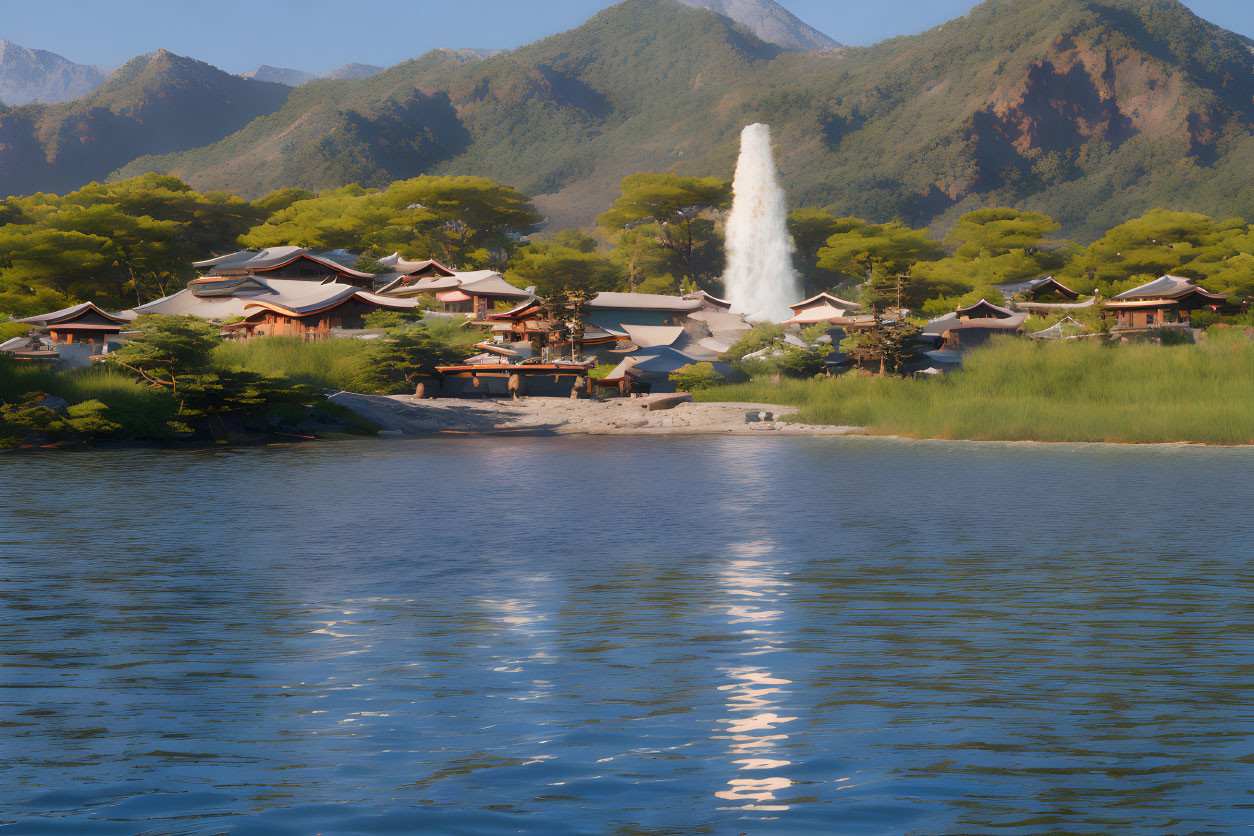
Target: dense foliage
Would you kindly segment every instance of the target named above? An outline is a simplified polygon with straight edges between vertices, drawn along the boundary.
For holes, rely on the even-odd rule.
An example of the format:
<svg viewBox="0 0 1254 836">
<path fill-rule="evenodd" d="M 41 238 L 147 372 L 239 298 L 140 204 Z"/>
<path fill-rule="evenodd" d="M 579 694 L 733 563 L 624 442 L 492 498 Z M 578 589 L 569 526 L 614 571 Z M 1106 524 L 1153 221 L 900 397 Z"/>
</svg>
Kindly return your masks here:
<svg viewBox="0 0 1254 836">
<path fill-rule="evenodd" d="M 259 199 L 258 205 L 279 207 L 267 221 L 240 237 L 241 246 L 260 248 L 300 242 L 305 246 L 352 249 L 378 258 L 396 252 L 426 254 L 455 269 L 502 268 L 525 235 L 536 229 L 541 219 L 525 195 L 481 177 L 423 177 L 395 182 L 384 189 L 366 189 L 356 184 L 306 197 L 288 190 Z"/>
<path fill-rule="evenodd" d="M 0 312 L 23 316 L 52 310 L 73 302 L 92 301 L 106 307 L 132 305 L 181 289 L 191 274 L 190 262 L 215 250 L 235 249 L 236 239 L 264 217 L 260 210 L 239 198 L 222 192 L 200 193 L 173 177 L 147 175 L 130 180 L 102 185 L 94 183 L 63 196 L 40 194 L 0 202 Z"/>
</svg>

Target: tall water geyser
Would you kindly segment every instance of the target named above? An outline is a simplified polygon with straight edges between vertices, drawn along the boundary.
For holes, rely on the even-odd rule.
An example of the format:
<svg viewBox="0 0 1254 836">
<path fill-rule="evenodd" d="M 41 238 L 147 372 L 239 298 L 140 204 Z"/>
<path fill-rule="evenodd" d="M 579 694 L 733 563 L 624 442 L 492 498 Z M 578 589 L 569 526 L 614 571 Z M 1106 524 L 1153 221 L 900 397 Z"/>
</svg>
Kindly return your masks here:
<svg viewBox="0 0 1254 836">
<path fill-rule="evenodd" d="M 741 138 L 741 150 L 734 181 L 734 199 L 726 230 L 727 267 L 724 276 L 727 298 L 733 310 L 755 321 L 783 322 L 793 316 L 787 305 L 800 301 L 800 287 L 792 262 L 792 248 L 786 224 L 787 210 L 784 193 L 779 185 L 773 156 L 769 125 L 753 124 L 744 128 Z"/>
</svg>

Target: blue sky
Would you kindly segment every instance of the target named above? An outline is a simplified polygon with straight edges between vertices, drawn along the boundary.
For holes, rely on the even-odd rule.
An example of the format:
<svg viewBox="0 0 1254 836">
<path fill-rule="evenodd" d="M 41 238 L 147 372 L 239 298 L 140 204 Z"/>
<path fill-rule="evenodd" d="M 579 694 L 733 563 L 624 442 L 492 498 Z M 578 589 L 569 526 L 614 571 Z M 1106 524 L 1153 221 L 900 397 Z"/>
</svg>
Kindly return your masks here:
<svg viewBox="0 0 1254 836">
<path fill-rule="evenodd" d="M 230 72 L 243 72 L 263 63 L 321 72 L 353 61 L 388 66 L 440 46 L 512 48 L 575 26 L 616 0 L 311 0 L 0 0 L 0 36 L 28 47 L 46 49 L 81 63 L 115 66 L 136 55 L 162 48 L 210 62 Z M 896 35 L 915 34 L 966 12 L 976 3 L 969 0 L 782 0 L 782 4 L 812 25 L 844 43 L 865 45 Z M 1254 0 L 1184 0 L 1197 14 L 1243 34 L 1254 36 Z"/>
</svg>

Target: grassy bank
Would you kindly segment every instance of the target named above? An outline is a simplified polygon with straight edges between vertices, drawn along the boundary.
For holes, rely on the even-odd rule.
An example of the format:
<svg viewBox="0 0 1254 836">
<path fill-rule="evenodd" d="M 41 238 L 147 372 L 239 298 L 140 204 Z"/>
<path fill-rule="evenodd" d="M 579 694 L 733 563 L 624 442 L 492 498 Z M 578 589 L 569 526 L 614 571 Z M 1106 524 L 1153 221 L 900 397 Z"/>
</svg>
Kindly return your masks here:
<svg viewBox="0 0 1254 836">
<path fill-rule="evenodd" d="M 307 342 L 295 337 L 274 336 L 242 341 L 223 342 L 214 349 L 213 360 L 216 365 L 226 368 L 237 368 L 268 375 L 281 375 L 293 381 L 326 390 L 341 390 L 359 392 L 383 391 L 371 371 L 369 358 L 365 356 L 373 342 L 354 339 L 337 339 Z M 475 353 L 468 348 L 484 337 L 482 331 L 458 327 L 460 320 L 433 316 L 423 320 L 423 325 L 433 338 L 447 345 L 466 348 L 466 354 Z"/>
<path fill-rule="evenodd" d="M 0 362 L 0 402 L 15 402 L 29 392 L 42 392 L 63 399 L 71 404 L 97 400 L 108 407 L 111 418 L 135 435 L 152 438 L 164 438 L 170 434 L 167 424 L 175 414 L 176 404 L 163 393 L 139 382 L 132 376 L 109 367 L 97 365 L 65 372 L 7 362 Z"/>
<path fill-rule="evenodd" d="M 216 365 L 227 368 L 237 368 L 268 375 L 282 375 L 295 382 L 330 390 L 362 391 L 369 388 L 365 381 L 365 367 L 362 356 L 369 344 L 360 340 L 342 339 L 308 342 L 295 337 L 263 337 L 246 341 L 225 342 L 214 349 L 213 358 Z"/>
<path fill-rule="evenodd" d="M 815 424 L 864 426 L 874 434 L 946 439 L 1131 442 L 1190 442 L 1214 444 L 1254 444 L 1254 340 L 1237 329 L 1212 329 L 1204 343 L 1190 346 L 1163 346 L 1145 343 L 1105 345 L 1085 340 L 1043 344 L 1013 339 L 998 340 L 968 356 L 961 370 L 939 378 L 900 379 L 859 377 L 852 374 L 835 379 L 774 382 L 764 379 L 703 391 L 697 400 L 760 402 L 799 406 L 799 420 Z"/>
</svg>

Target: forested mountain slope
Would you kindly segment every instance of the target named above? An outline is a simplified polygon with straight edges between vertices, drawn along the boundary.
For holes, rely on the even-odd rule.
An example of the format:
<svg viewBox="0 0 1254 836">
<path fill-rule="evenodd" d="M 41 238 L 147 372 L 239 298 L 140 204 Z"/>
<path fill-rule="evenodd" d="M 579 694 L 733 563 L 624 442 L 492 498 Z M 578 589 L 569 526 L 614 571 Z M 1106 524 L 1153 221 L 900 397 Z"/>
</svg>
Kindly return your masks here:
<svg viewBox="0 0 1254 836">
<path fill-rule="evenodd" d="M 142 154 L 160 154 L 192 148 L 213 141 L 280 106 L 291 89 L 281 85 L 249 80 L 231 75 L 201 62 L 163 51 L 130 60 L 90 95 L 56 105 L 29 104 L 0 113 L 0 193 L 8 195 L 40 191 L 63 192 L 101 178 Z"/>
<path fill-rule="evenodd" d="M 554 226 L 587 223 L 610 204 L 622 175 L 648 169 L 730 177 L 742 125 L 759 120 L 773 125 L 782 174 L 793 204 L 828 206 L 843 214 L 943 225 L 960 212 L 985 205 L 1010 205 L 1054 214 L 1070 235 L 1092 235 L 1157 205 L 1221 215 L 1248 214 L 1254 198 L 1254 62 L 1248 40 L 1199 19 L 1175 0 L 991 0 L 944 26 L 870 47 L 820 52 L 784 51 L 723 16 L 667 0 L 625 0 L 575 29 L 487 60 L 467 61 L 450 51 L 438 51 L 362 80 L 318 80 L 293 90 L 283 105 L 224 139 L 186 152 L 116 162 L 122 176 L 153 170 L 176 174 L 199 188 L 226 188 L 251 197 L 285 185 L 319 189 L 355 181 L 374 186 L 426 172 L 482 174 L 535 195 Z M 29 183 L 45 189 L 72 182 L 58 159 Z M 0 179 L 16 144 L 31 141 L 22 133 L 0 139 Z M 13 116 L 0 116 L 0 133 Z"/>
</svg>

